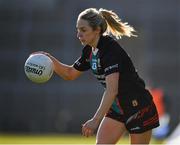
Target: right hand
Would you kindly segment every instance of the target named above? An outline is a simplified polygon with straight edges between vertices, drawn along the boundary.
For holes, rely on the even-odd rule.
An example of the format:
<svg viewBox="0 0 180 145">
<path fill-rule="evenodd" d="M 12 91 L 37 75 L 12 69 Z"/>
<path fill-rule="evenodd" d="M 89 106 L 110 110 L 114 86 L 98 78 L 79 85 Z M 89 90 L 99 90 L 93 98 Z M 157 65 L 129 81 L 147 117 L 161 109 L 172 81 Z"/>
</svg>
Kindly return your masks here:
<svg viewBox="0 0 180 145">
<path fill-rule="evenodd" d="M 43 54 L 49 57 L 52 56 L 48 53 L 43 51 L 37 51 L 32 53 L 29 55 L 36 54 Z"/>
<path fill-rule="evenodd" d="M 54 57 L 49 53 L 42 51 L 37 51 L 32 53 L 28 56 L 30 56 L 34 54 L 43 54 L 47 56 L 52 60 L 52 61 L 54 65 Z"/>
<path fill-rule="evenodd" d="M 84 136 L 88 137 L 93 135 L 94 133 L 94 132 L 98 126 L 100 122 L 101 121 L 94 118 L 93 118 L 87 121 L 83 124 L 82 125 L 82 132 L 83 136 Z"/>
</svg>

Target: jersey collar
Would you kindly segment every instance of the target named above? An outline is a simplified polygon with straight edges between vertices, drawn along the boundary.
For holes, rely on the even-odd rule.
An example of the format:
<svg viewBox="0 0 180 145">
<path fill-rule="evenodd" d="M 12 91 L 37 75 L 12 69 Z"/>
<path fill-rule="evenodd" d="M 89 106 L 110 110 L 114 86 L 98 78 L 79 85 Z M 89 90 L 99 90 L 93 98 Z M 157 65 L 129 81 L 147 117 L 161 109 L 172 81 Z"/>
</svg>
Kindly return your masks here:
<svg viewBox="0 0 180 145">
<path fill-rule="evenodd" d="M 108 39 L 106 39 L 110 37 L 107 35 L 105 36 L 101 35 L 100 37 L 96 48 L 100 49 L 98 50 L 102 49 L 103 49 L 103 48 L 106 44 Z"/>
</svg>

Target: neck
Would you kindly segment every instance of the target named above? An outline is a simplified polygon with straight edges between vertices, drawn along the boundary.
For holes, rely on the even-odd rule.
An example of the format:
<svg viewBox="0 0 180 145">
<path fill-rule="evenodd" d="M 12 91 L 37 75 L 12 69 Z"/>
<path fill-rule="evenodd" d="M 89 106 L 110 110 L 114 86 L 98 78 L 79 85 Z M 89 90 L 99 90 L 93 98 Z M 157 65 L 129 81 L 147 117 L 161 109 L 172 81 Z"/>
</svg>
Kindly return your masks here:
<svg viewBox="0 0 180 145">
<path fill-rule="evenodd" d="M 92 48 L 94 50 L 97 46 L 100 38 L 99 34 L 92 42 L 93 43 L 89 44 Z"/>
</svg>

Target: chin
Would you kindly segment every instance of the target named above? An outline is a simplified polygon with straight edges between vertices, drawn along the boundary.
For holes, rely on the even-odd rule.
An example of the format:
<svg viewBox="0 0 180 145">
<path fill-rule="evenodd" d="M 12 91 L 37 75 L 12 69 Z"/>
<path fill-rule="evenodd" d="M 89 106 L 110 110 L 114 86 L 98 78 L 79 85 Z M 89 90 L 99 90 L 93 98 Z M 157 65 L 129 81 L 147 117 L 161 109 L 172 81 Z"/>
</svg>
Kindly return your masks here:
<svg viewBox="0 0 180 145">
<path fill-rule="evenodd" d="M 88 44 L 86 43 L 82 41 L 81 40 L 81 44 L 84 46 Z"/>
<path fill-rule="evenodd" d="M 86 45 L 82 42 L 81 41 L 81 45 L 85 46 Z"/>
</svg>

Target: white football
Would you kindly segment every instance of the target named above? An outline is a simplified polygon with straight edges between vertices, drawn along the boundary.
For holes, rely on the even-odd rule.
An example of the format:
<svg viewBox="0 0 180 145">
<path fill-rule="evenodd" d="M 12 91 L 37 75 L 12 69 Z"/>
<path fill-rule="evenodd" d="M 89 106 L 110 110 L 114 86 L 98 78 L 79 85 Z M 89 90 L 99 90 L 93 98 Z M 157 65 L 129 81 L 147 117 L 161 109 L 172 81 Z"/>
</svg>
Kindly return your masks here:
<svg viewBox="0 0 180 145">
<path fill-rule="evenodd" d="M 28 59 L 26 61 L 24 67 L 25 73 L 28 78 L 33 82 L 38 83 L 44 83 L 46 82 L 51 78 L 54 71 L 53 70 L 53 63 L 51 59 L 47 56 L 43 54 L 34 54 L 30 55 Z"/>
</svg>

